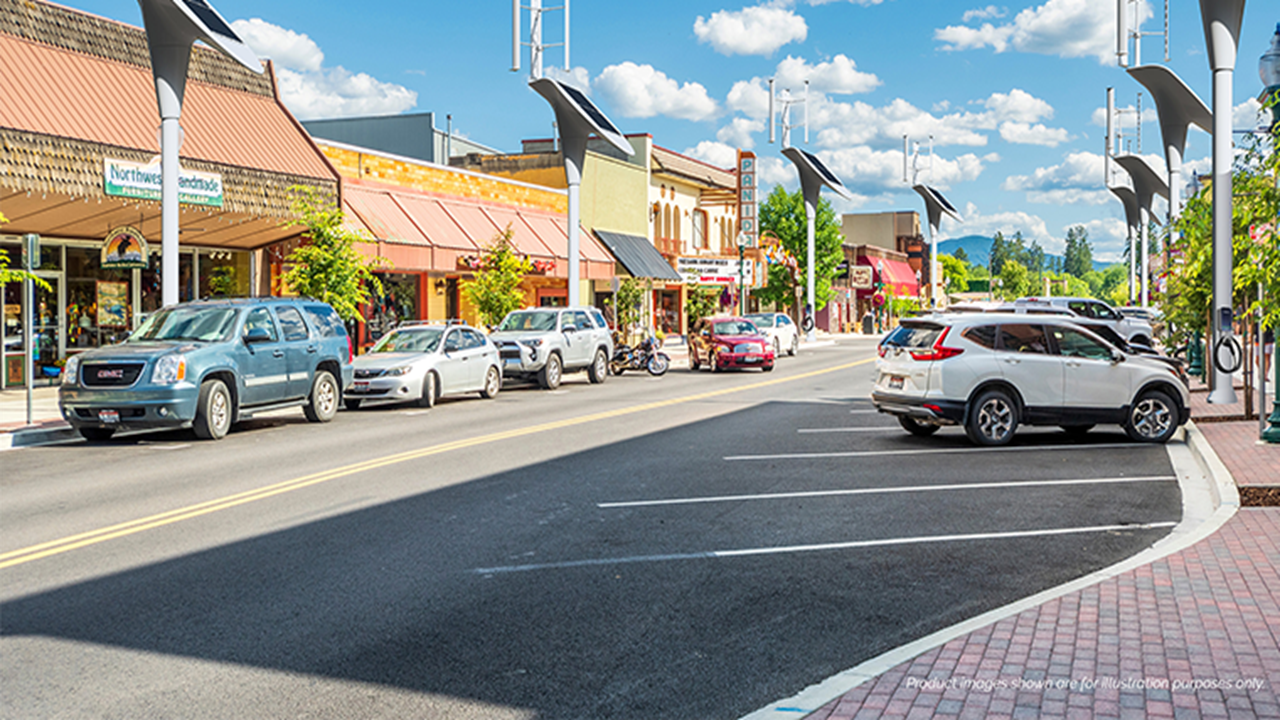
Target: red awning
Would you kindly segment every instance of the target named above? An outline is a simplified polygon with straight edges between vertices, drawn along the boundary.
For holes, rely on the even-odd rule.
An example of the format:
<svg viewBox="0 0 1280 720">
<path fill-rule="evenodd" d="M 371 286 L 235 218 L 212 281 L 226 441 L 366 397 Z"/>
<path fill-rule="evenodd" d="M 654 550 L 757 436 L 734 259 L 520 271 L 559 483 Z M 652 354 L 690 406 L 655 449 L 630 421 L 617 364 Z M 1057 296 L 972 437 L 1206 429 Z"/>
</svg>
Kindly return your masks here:
<svg viewBox="0 0 1280 720">
<path fill-rule="evenodd" d="M 873 268 L 873 282 L 878 285 L 883 284 L 886 288 L 891 290 L 895 297 L 917 296 L 919 289 L 919 285 L 917 281 L 915 272 L 907 262 L 883 258 L 873 258 L 865 256 L 860 256 L 856 264 L 869 266 Z M 858 297 L 868 297 L 874 294 L 874 290 L 858 290 Z"/>
</svg>

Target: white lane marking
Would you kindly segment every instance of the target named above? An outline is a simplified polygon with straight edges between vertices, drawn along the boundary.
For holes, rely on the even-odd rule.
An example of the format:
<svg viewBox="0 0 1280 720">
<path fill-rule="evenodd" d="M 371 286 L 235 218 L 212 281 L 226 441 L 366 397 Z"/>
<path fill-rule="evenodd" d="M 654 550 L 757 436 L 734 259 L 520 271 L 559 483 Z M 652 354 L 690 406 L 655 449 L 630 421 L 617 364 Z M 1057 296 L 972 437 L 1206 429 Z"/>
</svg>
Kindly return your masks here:
<svg viewBox="0 0 1280 720">
<path fill-rule="evenodd" d="M 404 416 L 414 416 L 426 414 L 430 413 L 431 411 L 427 409 L 417 410 L 401 411 L 400 414 Z"/>
<path fill-rule="evenodd" d="M 880 410 L 868 409 L 853 409 L 849 411 L 852 414 L 880 414 Z"/>
<path fill-rule="evenodd" d="M 725 456 L 722 460 L 729 461 L 847 458 L 885 456 L 984 452 L 1050 451 L 1116 449 L 1129 449 L 1143 447 L 1158 447 L 1144 443 L 1116 443 L 1105 444 L 1050 446 L 980 447 L 892 450 L 882 451 L 864 451 L 759 455 Z"/>
<path fill-rule="evenodd" d="M 184 443 L 186 444 L 166 445 L 160 445 L 146 444 L 145 447 L 152 450 L 158 450 L 162 451 L 177 450 L 191 447 L 191 443 Z"/>
<path fill-rule="evenodd" d="M 849 432 L 853 433 L 860 432 L 903 432 L 902 427 L 883 426 L 885 427 L 845 427 L 823 428 L 805 428 L 797 429 L 797 433 L 805 434 L 808 433 L 834 433 Z"/>
<path fill-rule="evenodd" d="M 923 536 L 820 544 L 710 551 L 686 553 L 604 558 L 545 563 L 471 569 L 471 573 L 487 575 L 547 570 L 653 562 L 718 559 L 764 555 L 869 548 L 900 545 L 1025 538 L 1122 531 L 1143 530 L 1172 527 L 1178 523 L 1170 521 L 1156 523 L 1095 526 L 1038 530 L 932 536 Z"/>
<path fill-rule="evenodd" d="M 601 509 L 745 501 L 882 494 L 981 489 L 999 489 L 1025 487 L 1045 487 L 1078 485 L 1156 482 L 1172 482 L 1178 480 L 1175 475 L 1161 476 L 1071 479 L 1060 480 L 988 482 L 976 483 L 848 489 L 820 491 L 798 491 L 794 492 L 679 498 L 598 503 L 597 507 Z"/>
</svg>

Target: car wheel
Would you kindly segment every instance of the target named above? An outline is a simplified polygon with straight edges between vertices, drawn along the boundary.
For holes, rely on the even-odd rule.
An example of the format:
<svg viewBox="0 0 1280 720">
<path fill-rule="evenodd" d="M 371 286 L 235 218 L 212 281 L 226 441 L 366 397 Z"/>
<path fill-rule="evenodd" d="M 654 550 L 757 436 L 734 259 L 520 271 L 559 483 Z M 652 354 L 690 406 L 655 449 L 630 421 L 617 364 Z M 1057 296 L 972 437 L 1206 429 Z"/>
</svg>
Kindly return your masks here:
<svg viewBox="0 0 1280 720">
<path fill-rule="evenodd" d="M 314 379 L 308 403 L 304 408 L 304 413 L 308 421 L 315 423 L 322 423 L 329 422 L 336 415 L 339 399 L 341 393 L 333 376 L 330 372 L 323 370 L 318 370 Z"/>
<path fill-rule="evenodd" d="M 1177 407 L 1167 393 L 1157 390 L 1147 390 L 1140 394 L 1133 404 L 1124 427 L 1130 438 L 1138 442 L 1159 443 L 1167 442 L 1177 430 Z"/>
<path fill-rule="evenodd" d="M 798 352 L 798 334 L 794 334 L 788 351 L 788 355 L 795 356 Z"/>
<path fill-rule="evenodd" d="M 966 428 L 966 433 L 972 442 L 979 445 L 992 446 L 1004 445 L 1010 442 L 1018 425 L 1017 409 L 1014 402 L 1004 390 L 992 389 L 981 393 L 972 404 Z"/>
<path fill-rule="evenodd" d="M 590 383 L 597 384 L 604 382 L 608 374 L 608 359 L 604 350 L 599 348 L 596 353 L 593 361 L 588 370 L 588 376 Z"/>
<path fill-rule="evenodd" d="M 697 371 L 701 368 L 701 364 L 695 352 L 690 350 L 689 358 L 690 368 L 693 371 Z"/>
<path fill-rule="evenodd" d="M 484 386 L 480 393 L 481 397 L 488 399 L 494 398 L 499 392 L 501 388 L 501 374 L 497 367 L 491 366 L 487 372 Z"/>
<path fill-rule="evenodd" d="M 354 411 L 359 409 L 361 405 L 361 399 L 345 399 L 344 404 L 345 408 L 350 411 Z"/>
<path fill-rule="evenodd" d="M 1079 424 L 1075 425 L 1063 425 L 1059 427 L 1070 437 L 1074 439 L 1083 438 L 1089 431 L 1096 426 L 1093 424 Z"/>
<path fill-rule="evenodd" d="M 110 439 L 115 433 L 115 429 L 111 428 L 91 427 L 81 427 L 77 430 L 85 440 L 92 441 L 105 441 Z"/>
<path fill-rule="evenodd" d="M 901 426 L 907 431 L 913 435 L 920 437 L 927 437 L 932 435 L 940 429 L 939 425 L 932 423 L 921 422 L 907 416 L 898 416 L 898 420 Z"/>
<path fill-rule="evenodd" d="M 770 364 L 762 366 L 762 371 L 765 372 L 769 372 L 773 371 L 774 367 L 774 365 L 773 364 Z"/>
<path fill-rule="evenodd" d="M 217 379 L 208 379 L 201 384 L 193 427 L 194 432 L 199 438 L 217 440 L 223 438 L 227 433 L 231 424 L 232 411 L 230 394 L 224 382 Z"/>
<path fill-rule="evenodd" d="M 552 390 L 556 389 L 560 384 L 562 377 L 562 368 L 560 355 L 552 352 L 548 357 L 546 362 L 538 374 L 538 383 L 543 389 Z"/>
<path fill-rule="evenodd" d="M 439 396 L 438 382 L 434 372 L 427 372 L 423 380 L 423 388 L 421 394 L 416 403 L 419 407 L 426 408 L 430 408 L 434 407 Z"/>
</svg>

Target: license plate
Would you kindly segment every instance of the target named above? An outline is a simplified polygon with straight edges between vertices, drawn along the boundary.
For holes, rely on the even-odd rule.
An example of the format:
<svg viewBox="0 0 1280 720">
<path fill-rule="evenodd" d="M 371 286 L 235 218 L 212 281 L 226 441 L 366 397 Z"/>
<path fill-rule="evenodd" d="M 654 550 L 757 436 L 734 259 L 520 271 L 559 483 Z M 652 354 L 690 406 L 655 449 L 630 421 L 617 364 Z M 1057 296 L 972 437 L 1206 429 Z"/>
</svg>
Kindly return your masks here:
<svg viewBox="0 0 1280 720">
<path fill-rule="evenodd" d="M 100 410 L 98 414 L 98 418 L 100 422 L 111 424 L 119 423 L 119 414 L 117 410 Z"/>
<path fill-rule="evenodd" d="M 369 385 L 369 381 L 358 380 L 353 382 L 353 387 L 358 390 L 362 390 L 367 389 Z"/>
<path fill-rule="evenodd" d="M 746 363 L 748 364 L 760 362 L 761 358 L 757 356 L 745 356 L 740 359 L 740 362 Z"/>
<path fill-rule="evenodd" d="M 889 378 L 888 387 L 891 389 L 902 389 L 904 386 L 904 378 L 897 376 L 892 376 Z"/>
<path fill-rule="evenodd" d="M 520 365 L 520 358 L 506 358 L 503 362 L 507 365 Z"/>
</svg>

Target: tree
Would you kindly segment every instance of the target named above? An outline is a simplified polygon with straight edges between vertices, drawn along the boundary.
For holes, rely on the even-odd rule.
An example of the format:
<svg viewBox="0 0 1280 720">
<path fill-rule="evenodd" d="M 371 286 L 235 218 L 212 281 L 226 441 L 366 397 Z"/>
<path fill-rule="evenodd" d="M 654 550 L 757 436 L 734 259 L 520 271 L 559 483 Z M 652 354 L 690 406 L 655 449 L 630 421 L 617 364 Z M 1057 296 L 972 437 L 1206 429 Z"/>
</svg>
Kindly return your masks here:
<svg viewBox="0 0 1280 720">
<path fill-rule="evenodd" d="M 618 290 L 615 294 L 616 312 L 616 328 L 626 339 L 635 327 L 639 325 L 644 299 L 647 288 L 633 277 L 627 277 L 620 281 Z"/>
<path fill-rule="evenodd" d="M 762 301 L 789 306 L 795 303 L 796 287 L 806 288 L 807 250 L 806 230 L 807 226 L 803 196 L 800 190 L 790 193 L 780 186 L 776 186 L 759 209 L 760 229 L 778 238 L 781 244 L 798 262 L 798 282 L 786 265 L 778 264 L 769 266 L 768 283 L 764 288 L 754 291 L 754 296 Z M 837 266 L 844 261 L 840 226 L 830 202 L 820 197 L 815 214 L 815 311 L 823 308 L 837 294 L 832 286 Z"/>
<path fill-rule="evenodd" d="M 359 318 L 359 306 L 369 300 L 373 293 L 381 294 L 383 286 L 372 270 L 382 266 L 383 262 L 367 259 L 356 248 L 357 243 L 374 242 L 344 227 L 342 212 L 333 201 L 309 187 L 295 186 L 291 209 L 299 217 L 288 225 L 305 227 L 304 242 L 287 256 L 285 262 L 292 265 L 283 278 L 292 292 L 326 302 L 331 305 L 343 320 L 349 322 Z"/>
<path fill-rule="evenodd" d="M 1027 267 L 1014 260 L 1006 260 L 998 277 L 1001 281 L 1001 285 L 998 289 L 998 293 L 1002 299 L 1014 299 L 1026 296 L 1031 294 L 1032 277 Z"/>
<path fill-rule="evenodd" d="M 1080 278 L 1093 269 L 1092 258 L 1092 249 L 1086 230 L 1083 226 L 1074 226 L 1068 229 L 1064 254 L 1063 271 Z"/>
<path fill-rule="evenodd" d="M 509 313 L 522 307 L 525 303 L 525 295 L 520 286 L 526 275 L 533 270 L 531 261 L 516 252 L 512 243 L 513 231 L 509 223 L 507 228 L 496 235 L 485 249 L 480 259 L 480 265 L 473 279 L 464 284 L 462 290 L 469 302 L 474 305 L 484 325 L 492 327 L 501 322 Z"/>
<path fill-rule="evenodd" d="M 952 253 L 954 258 L 963 262 L 966 266 L 971 264 L 967 254 L 963 247 L 957 247 L 954 253 Z"/>
<path fill-rule="evenodd" d="M 993 237 L 988 260 L 988 268 L 992 275 L 997 275 L 1006 260 L 1010 259 L 1008 245 L 1002 233 L 997 231 Z"/>
<path fill-rule="evenodd" d="M 714 313 L 718 305 L 720 290 L 715 287 L 695 284 L 686 287 L 686 302 L 685 306 L 688 324 L 690 329 L 701 319 Z"/>
<path fill-rule="evenodd" d="M 970 277 L 968 264 L 960 259 L 951 255 L 939 254 L 938 259 L 946 286 L 946 292 L 951 293 L 959 293 L 968 291 Z"/>
</svg>

